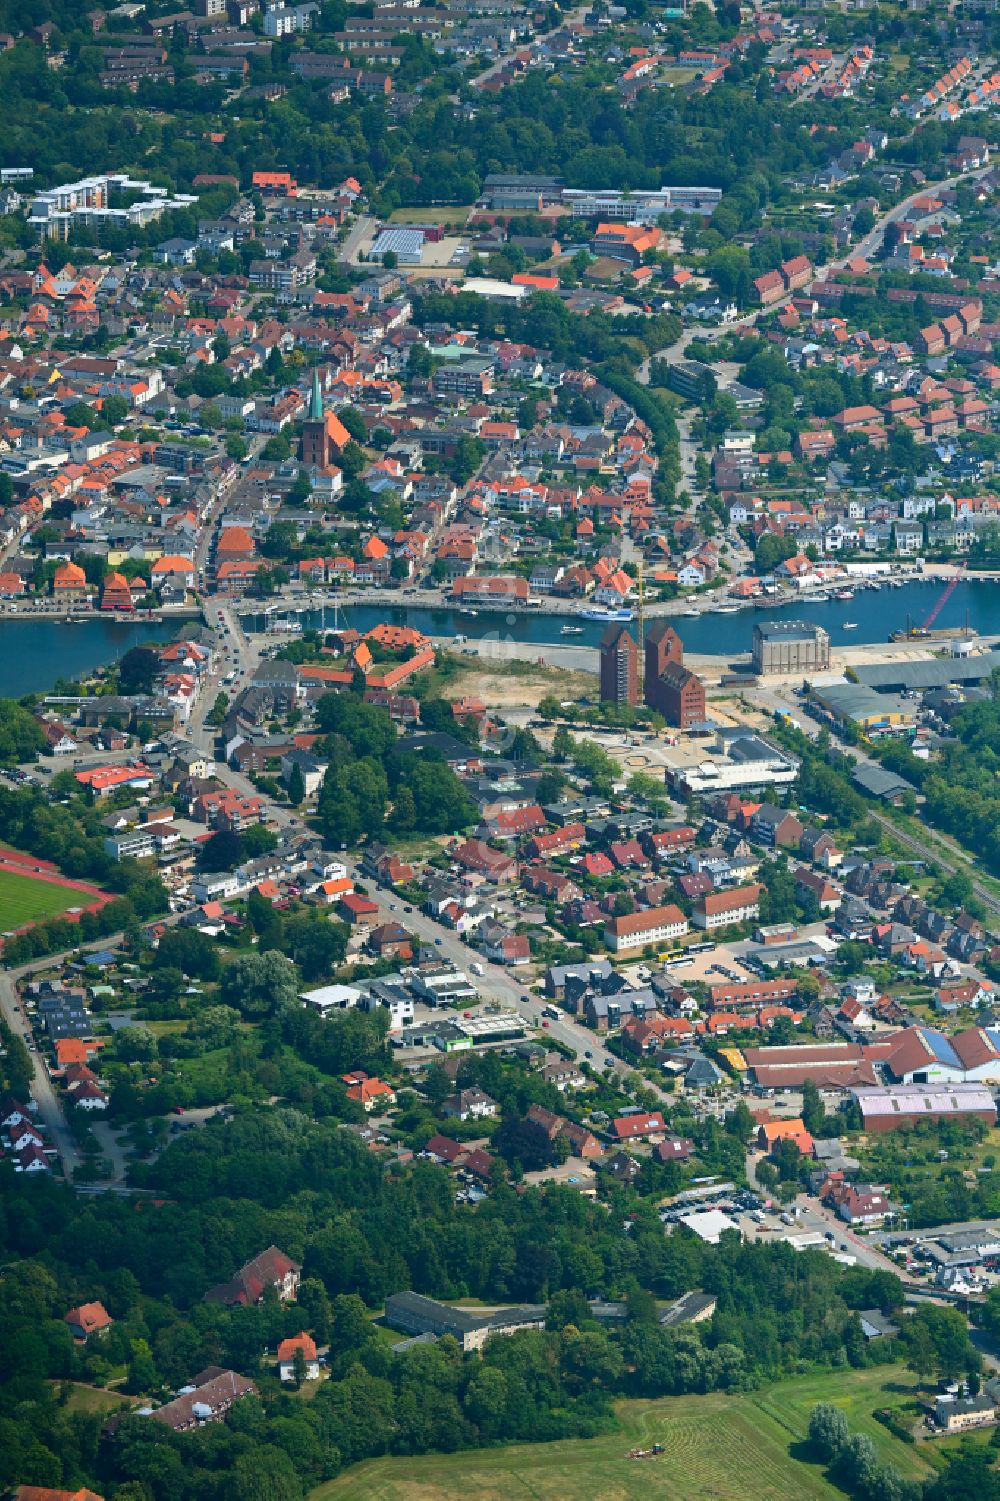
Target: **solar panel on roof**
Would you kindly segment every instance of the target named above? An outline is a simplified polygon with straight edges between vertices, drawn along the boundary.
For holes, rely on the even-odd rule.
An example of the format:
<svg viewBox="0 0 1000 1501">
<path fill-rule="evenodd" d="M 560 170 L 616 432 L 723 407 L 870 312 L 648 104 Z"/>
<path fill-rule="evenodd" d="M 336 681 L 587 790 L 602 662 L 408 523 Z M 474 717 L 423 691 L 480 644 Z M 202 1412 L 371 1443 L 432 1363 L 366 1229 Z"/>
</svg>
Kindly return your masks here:
<svg viewBox="0 0 1000 1501">
<path fill-rule="evenodd" d="M 962 1066 L 957 1054 L 949 1040 L 941 1033 L 928 1029 L 919 1029 L 923 1040 L 937 1061 L 944 1065 L 958 1068 Z"/>
</svg>

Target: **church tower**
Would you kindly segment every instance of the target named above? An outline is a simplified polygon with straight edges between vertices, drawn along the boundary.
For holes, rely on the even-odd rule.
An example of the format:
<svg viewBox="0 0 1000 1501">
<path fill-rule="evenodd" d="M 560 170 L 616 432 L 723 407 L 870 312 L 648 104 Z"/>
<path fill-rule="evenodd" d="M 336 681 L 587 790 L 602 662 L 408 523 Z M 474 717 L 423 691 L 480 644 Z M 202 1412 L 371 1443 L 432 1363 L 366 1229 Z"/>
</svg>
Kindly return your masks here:
<svg viewBox="0 0 1000 1501">
<path fill-rule="evenodd" d="M 318 371 L 314 369 L 308 417 L 303 426 L 301 453 L 303 463 L 308 467 L 319 469 L 326 469 L 330 462 L 330 442 L 327 423 L 324 414 Z"/>
</svg>

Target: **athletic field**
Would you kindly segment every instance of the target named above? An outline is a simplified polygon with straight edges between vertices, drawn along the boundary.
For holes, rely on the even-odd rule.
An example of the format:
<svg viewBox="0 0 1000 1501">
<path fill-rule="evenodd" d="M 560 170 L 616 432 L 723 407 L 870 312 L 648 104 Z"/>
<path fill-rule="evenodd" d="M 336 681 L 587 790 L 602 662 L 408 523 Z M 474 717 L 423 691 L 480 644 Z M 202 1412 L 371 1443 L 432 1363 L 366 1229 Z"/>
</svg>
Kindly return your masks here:
<svg viewBox="0 0 1000 1501">
<path fill-rule="evenodd" d="M 93 897 L 73 888 L 18 874 L 4 868 L 0 873 L 0 931 L 8 932 L 63 913 L 70 907 L 84 907 L 93 903 Z"/>
</svg>

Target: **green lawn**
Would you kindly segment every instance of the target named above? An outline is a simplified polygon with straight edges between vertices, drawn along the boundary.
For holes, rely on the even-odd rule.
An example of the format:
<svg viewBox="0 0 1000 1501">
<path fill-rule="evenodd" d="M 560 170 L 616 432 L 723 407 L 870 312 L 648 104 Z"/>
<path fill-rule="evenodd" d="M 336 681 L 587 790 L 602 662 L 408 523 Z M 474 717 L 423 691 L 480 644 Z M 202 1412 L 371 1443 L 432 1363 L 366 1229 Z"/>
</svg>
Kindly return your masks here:
<svg viewBox="0 0 1000 1501">
<path fill-rule="evenodd" d="M 84 1383 L 70 1383 L 71 1387 L 66 1405 L 66 1411 L 105 1415 L 125 1405 L 130 1406 L 140 1401 L 138 1397 L 130 1396 L 118 1391 L 95 1387 Z M 52 1383 L 53 1390 L 58 1395 L 59 1383 Z M 120 1373 L 124 1378 L 124 1367 Z"/>
<path fill-rule="evenodd" d="M 803 1441 L 814 1402 L 831 1400 L 846 1410 L 851 1427 L 872 1436 L 882 1455 L 909 1477 L 928 1473 L 915 1450 L 894 1439 L 870 1414 L 884 1401 L 901 1400 L 893 1385 L 910 1387 L 911 1379 L 897 1367 L 878 1370 L 827 1372 L 783 1382 L 748 1396 L 722 1394 L 620 1403 L 618 1409 L 621 1426 L 617 1432 L 591 1440 L 512 1446 L 460 1454 L 380 1459 L 367 1462 L 312 1492 L 312 1501 L 505 1501 L 520 1494 L 535 1501 L 749 1501 L 842 1501 L 842 1493 L 827 1481 L 821 1467 L 808 1461 Z M 664 1455 L 638 1462 L 626 1458 L 630 1447 L 664 1443 Z"/>
<path fill-rule="evenodd" d="M 803 1376 L 754 1393 L 751 1400 L 764 1412 L 784 1423 L 797 1439 L 807 1434 L 810 1411 L 817 1402 L 829 1402 L 844 1410 L 852 1431 L 862 1432 L 872 1439 L 884 1460 L 891 1462 L 907 1478 L 920 1479 L 929 1472 L 920 1446 L 903 1444 L 873 1417 L 874 1410 L 882 1406 L 898 1406 L 911 1399 L 916 1390 L 915 1378 L 901 1366 L 883 1367 L 861 1370 L 825 1371 Z"/>
<path fill-rule="evenodd" d="M 0 873 L 0 918 L 4 931 L 16 929 L 32 922 L 55 916 L 64 912 L 70 907 L 88 905 L 91 899 L 83 893 L 58 885 L 3 870 Z"/>
<path fill-rule="evenodd" d="M 394 210 L 390 216 L 390 224 L 431 224 L 464 226 L 476 204 L 466 205 L 406 206 Z"/>
</svg>

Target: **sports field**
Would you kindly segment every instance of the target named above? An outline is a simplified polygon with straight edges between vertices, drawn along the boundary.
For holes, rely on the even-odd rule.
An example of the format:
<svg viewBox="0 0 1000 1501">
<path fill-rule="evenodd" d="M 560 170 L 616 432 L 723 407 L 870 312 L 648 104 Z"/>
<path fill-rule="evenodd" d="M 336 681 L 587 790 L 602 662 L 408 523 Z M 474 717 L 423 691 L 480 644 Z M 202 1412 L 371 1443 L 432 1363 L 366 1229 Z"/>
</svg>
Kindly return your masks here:
<svg viewBox="0 0 1000 1501">
<path fill-rule="evenodd" d="M 884 1366 L 880 1370 L 831 1372 L 784 1382 L 747 1396 L 723 1394 L 620 1403 L 620 1430 L 597 1439 L 514 1446 L 456 1454 L 372 1460 L 313 1492 L 311 1501 L 506 1501 L 519 1495 L 538 1501 L 750 1501 L 843 1501 L 843 1493 L 825 1479 L 822 1467 L 809 1461 L 804 1440 L 811 1406 L 817 1401 L 833 1401 L 845 1408 L 851 1428 L 870 1434 L 884 1457 L 914 1478 L 929 1473 L 914 1449 L 898 1442 L 870 1416 L 876 1405 L 901 1399 L 900 1387 L 912 1385 L 911 1376 Z M 664 1455 L 639 1461 L 625 1457 L 633 1446 L 648 1447 L 657 1441 L 665 1446 Z"/>
<path fill-rule="evenodd" d="M 93 897 L 72 888 L 18 874 L 8 870 L 0 870 L 0 931 L 11 931 L 64 912 L 70 907 L 85 907 L 93 901 Z"/>
</svg>

